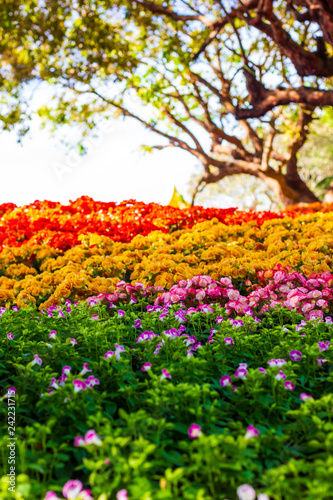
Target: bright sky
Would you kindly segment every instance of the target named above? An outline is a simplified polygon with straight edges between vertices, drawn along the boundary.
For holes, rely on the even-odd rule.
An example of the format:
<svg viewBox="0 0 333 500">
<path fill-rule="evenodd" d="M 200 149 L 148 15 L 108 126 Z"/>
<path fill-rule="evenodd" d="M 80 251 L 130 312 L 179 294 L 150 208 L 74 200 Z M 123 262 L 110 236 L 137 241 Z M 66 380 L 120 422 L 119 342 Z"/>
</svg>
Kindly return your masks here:
<svg viewBox="0 0 333 500">
<path fill-rule="evenodd" d="M 32 132 L 23 142 L 23 146 L 18 144 L 15 132 L 3 132 L 0 136 L 1 166 L 1 188 L 0 203 L 11 202 L 21 205 L 44 199 L 65 203 L 83 195 L 88 195 L 99 201 L 119 201 L 132 198 L 146 202 L 154 201 L 166 205 L 172 196 L 174 185 L 188 200 L 187 183 L 198 161 L 185 152 L 170 148 L 144 155 L 139 149 L 140 144 L 160 144 L 159 138 L 132 120 L 116 120 L 110 131 L 100 133 L 98 144 L 92 145 L 90 152 L 83 157 L 68 156 L 68 149 L 59 142 L 59 136 L 51 138 L 49 132 L 39 129 L 37 122 L 33 123 Z"/>
</svg>

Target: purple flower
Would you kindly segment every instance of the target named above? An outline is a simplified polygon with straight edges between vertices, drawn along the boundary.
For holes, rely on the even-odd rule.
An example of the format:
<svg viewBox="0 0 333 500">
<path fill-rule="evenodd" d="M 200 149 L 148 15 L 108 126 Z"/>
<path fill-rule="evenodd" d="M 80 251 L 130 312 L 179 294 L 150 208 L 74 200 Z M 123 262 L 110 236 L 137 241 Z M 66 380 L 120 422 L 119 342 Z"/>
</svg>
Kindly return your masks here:
<svg viewBox="0 0 333 500">
<path fill-rule="evenodd" d="M 284 386 L 285 384 L 285 389 L 293 391 L 295 387 L 294 383 L 293 383 L 290 381 L 285 381 Z"/>
<path fill-rule="evenodd" d="M 7 336 L 9 340 L 13 340 L 14 339 L 14 335 L 12 333 L 8 333 Z"/>
<path fill-rule="evenodd" d="M 328 350 L 330 343 L 330 341 L 325 341 L 327 342 L 318 342 L 319 350 L 319 352 L 324 352 L 322 351 Z"/>
<path fill-rule="evenodd" d="M 284 359 L 273 359 L 266 362 L 268 363 L 270 367 L 280 367 L 287 363 L 286 362 Z"/>
<path fill-rule="evenodd" d="M 254 500 L 256 496 L 256 493 L 253 487 L 249 485 L 245 484 L 244 484 L 237 488 L 237 495 L 239 499 L 240 500 Z"/>
<path fill-rule="evenodd" d="M 260 372 L 264 374 L 265 376 L 267 373 L 267 372 L 263 367 L 259 367 L 258 370 Z"/>
<path fill-rule="evenodd" d="M 224 337 L 225 344 L 228 345 L 234 345 L 234 342 L 232 338 L 230 337 L 226 337 L 225 339 Z"/>
<path fill-rule="evenodd" d="M 281 369 L 275 377 L 275 379 L 280 380 L 282 379 L 286 379 L 286 376 L 282 370 Z"/>
<path fill-rule="evenodd" d="M 188 431 L 189 437 L 192 439 L 199 437 L 201 434 L 201 427 L 197 424 L 193 424 L 189 427 Z"/>
<path fill-rule="evenodd" d="M 89 376 L 84 382 L 87 389 L 88 387 L 90 388 L 100 384 L 100 381 L 96 378 L 93 376 Z"/>
<path fill-rule="evenodd" d="M 59 500 L 59 497 L 52 491 L 48 491 L 45 496 L 44 499 L 45 500 Z"/>
<path fill-rule="evenodd" d="M 19 307 L 15 306 L 13 306 L 12 309 L 13 311 L 18 312 L 19 311 Z"/>
<path fill-rule="evenodd" d="M 65 484 L 62 491 L 63 495 L 66 499 L 72 500 L 77 498 L 82 490 L 83 488 L 81 481 L 77 480 L 70 480 L 65 483 Z"/>
<path fill-rule="evenodd" d="M 220 380 L 220 383 L 222 387 L 225 387 L 231 384 L 231 377 L 227 375 L 223 376 L 222 376 Z"/>
<path fill-rule="evenodd" d="M 166 369 L 162 369 L 162 374 L 160 378 L 160 380 L 164 380 L 166 378 L 172 379 L 170 378 L 172 378 L 170 373 L 168 373 Z"/>
<path fill-rule="evenodd" d="M 57 380 L 56 378 L 52 378 L 50 386 L 51 387 L 55 388 L 53 389 L 58 389 L 58 385 Z"/>
<path fill-rule="evenodd" d="M 240 378 L 244 380 L 245 380 L 247 373 L 248 373 L 246 368 L 245 368 L 239 367 L 241 368 L 238 368 L 236 372 L 234 374 L 235 377 Z"/>
<path fill-rule="evenodd" d="M 118 361 L 120 358 L 120 354 L 125 351 L 125 347 L 121 345 L 115 344 L 115 348 L 116 360 Z"/>
<path fill-rule="evenodd" d="M 42 364 L 42 360 L 38 355 L 34 355 L 34 360 L 32 361 L 31 366 L 35 365 L 36 364 L 40 365 Z"/>
<path fill-rule="evenodd" d="M 66 375 L 69 375 L 71 370 L 71 367 L 66 365 L 66 367 L 65 365 L 62 369 L 62 373 Z"/>
<path fill-rule="evenodd" d="M 312 399 L 313 398 L 312 396 L 305 393 L 301 393 L 300 398 L 301 401 L 304 401 L 308 399 Z"/>
<path fill-rule="evenodd" d="M 301 360 L 302 356 L 303 356 L 301 352 L 296 350 L 291 350 L 289 354 L 290 355 L 290 359 L 293 361 L 297 361 Z"/>
<path fill-rule="evenodd" d="M 57 334 L 57 332 L 53 330 L 51 332 L 50 330 L 49 337 L 50 338 L 55 339 Z"/>
<path fill-rule="evenodd" d="M 72 338 L 71 337 L 70 342 L 72 345 L 73 346 L 77 344 L 77 343 L 76 339 Z"/>
<path fill-rule="evenodd" d="M 247 431 L 245 435 L 245 439 L 249 439 L 258 436 L 260 433 L 258 429 L 251 425 L 249 425 L 247 429 Z"/>
<path fill-rule="evenodd" d="M 151 369 L 151 365 L 152 367 L 151 363 L 147 362 L 145 363 L 144 364 L 141 369 L 142 371 L 146 372 Z"/>
<path fill-rule="evenodd" d="M 83 365 L 83 369 L 81 370 L 80 375 L 84 375 L 89 372 L 93 372 L 92 371 L 91 369 L 88 369 L 88 363 L 84 363 Z"/>
<path fill-rule="evenodd" d="M 75 447 L 84 446 L 85 442 L 84 443 L 84 438 L 81 436 L 77 436 L 76 438 L 75 436 L 74 445 Z"/>
<path fill-rule="evenodd" d="M 159 336 L 152 331 L 144 331 L 138 336 L 137 341 L 137 342 L 148 341 L 152 340 L 152 338 Z"/>
<path fill-rule="evenodd" d="M 127 494 L 127 490 L 123 489 L 119 491 L 118 491 L 116 495 L 116 499 L 119 500 L 128 500 Z"/>
<path fill-rule="evenodd" d="M 134 328 L 142 328 L 141 321 L 140 319 L 136 319 L 134 323 Z"/>
<path fill-rule="evenodd" d="M 318 357 L 316 361 L 316 363 L 319 367 L 320 366 L 328 360 L 324 359 L 321 359 L 323 358 Z"/>
<path fill-rule="evenodd" d="M 215 321 L 217 325 L 218 324 L 219 324 L 223 322 L 223 317 L 219 316 L 220 317 L 217 317 Z"/>
<path fill-rule="evenodd" d="M 88 430 L 84 438 L 84 442 L 86 445 L 93 444 L 100 446 L 102 443 L 102 441 L 94 430 Z"/>
<path fill-rule="evenodd" d="M 125 317 L 125 312 L 122 310 L 118 310 L 118 318 L 123 317 Z"/>
<path fill-rule="evenodd" d="M 82 390 L 86 389 L 86 386 L 85 382 L 79 379 L 75 379 L 73 382 L 74 388 L 74 392 L 78 392 Z"/>
<path fill-rule="evenodd" d="M 108 352 L 104 354 L 104 357 L 107 361 L 107 359 L 112 358 L 112 357 L 115 353 L 112 351 L 108 351 Z"/>
</svg>

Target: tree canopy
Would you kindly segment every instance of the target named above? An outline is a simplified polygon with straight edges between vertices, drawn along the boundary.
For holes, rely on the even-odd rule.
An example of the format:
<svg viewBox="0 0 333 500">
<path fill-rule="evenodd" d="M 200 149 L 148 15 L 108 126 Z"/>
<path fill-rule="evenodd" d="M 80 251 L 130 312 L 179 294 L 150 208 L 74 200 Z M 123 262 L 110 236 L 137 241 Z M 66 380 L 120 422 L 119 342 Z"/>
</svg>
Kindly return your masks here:
<svg viewBox="0 0 333 500">
<path fill-rule="evenodd" d="M 298 163 L 299 152 L 306 142 L 313 122 L 321 116 L 325 107 L 333 105 L 333 5 L 326 0 L 225 0 L 156 0 L 75 0 L 11 0 L 0 5 L 0 117 L 2 128 L 8 130 L 17 125 L 22 135 L 28 131 L 31 114 L 31 92 L 38 92 L 39 84 L 45 81 L 52 89 L 53 99 L 39 108 L 38 113 L 46 123 L 52 123 L 55 127 L 76 122 L 82 126 L 83 133 L 97 124 L 101 117 L 122 116 L 132 117 L 161 138 L 155 149 L 170 147 L 180 148 L 195 156 L 204 168 L 196 189 L 231 175 L 247 174 L 263 181 L 285 205 L 317 201 L 317 197 L 300 175 Z"/>
</svg>

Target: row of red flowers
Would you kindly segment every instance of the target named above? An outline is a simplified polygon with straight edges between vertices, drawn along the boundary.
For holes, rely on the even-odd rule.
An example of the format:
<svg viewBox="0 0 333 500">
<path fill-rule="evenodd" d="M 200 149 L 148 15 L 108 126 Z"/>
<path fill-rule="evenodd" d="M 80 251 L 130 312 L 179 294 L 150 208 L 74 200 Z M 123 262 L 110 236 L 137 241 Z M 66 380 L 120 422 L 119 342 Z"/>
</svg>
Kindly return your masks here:
<svg viewBox="0 0 333 500">
<path fill-rule="evenodd" d="M 136 234 L 146 235 L 155 230 L 166 232 L 192 227 L 194 224 L 215 218 L 226 225 L 252 222 L 256 225 L 260 226 L 266 221 L 287 216 L 294 218 L 298 215 L 320 211 L 325 212 L 333 210 L 333 204 L 324 204 L 316 203 L 302 207 L 292 207 L 280 212 L 264 211 L 260 212 L 248 211 L 239 211 L 235 208 L 222 209 L 212 208 L 205 208 L 198 206 L 182 209 L 151 203 L 147 204 L 133 200 L 124 201 L 119 203 L 111 202 L 98 202 L 88 197 L 84 196 L 66 206 L 57 202 L 45 201 L 36 201 L 29 205 L 18 207 L 12 203 L 7 203 L 0 205 L 0 250 L 5 246 L 19 246 L 23 244 L 46 244 L 55 248 L 67 249 L 80 243 L 78 238 L 79 234 L 93 233 L 107 236 L 116 241 L 129 242 Z"/>
</svg>

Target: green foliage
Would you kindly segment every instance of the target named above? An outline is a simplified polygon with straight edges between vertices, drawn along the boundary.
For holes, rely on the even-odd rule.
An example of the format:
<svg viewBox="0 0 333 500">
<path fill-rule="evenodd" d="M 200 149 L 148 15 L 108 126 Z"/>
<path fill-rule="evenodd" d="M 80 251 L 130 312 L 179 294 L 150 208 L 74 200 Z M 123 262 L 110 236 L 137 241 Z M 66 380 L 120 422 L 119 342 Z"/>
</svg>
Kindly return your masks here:
<svg viewBox="0 0 333 500">
<path fill-rule="evenodd" d="M 162 332 L 180 325 L 173 314 L 180 306 L 172 306 L 171 313 L 160 320 L 160 311 L 145 312 L 147 301 L 122 306 L 126 316 L 118 318 L 117 309 L 99 305 L 90 308 L 82 304 L 65 313 L 65 318 L 40 313 L 32 309 L 9 310 L 0 318 L 0 393 L 5 395 L 10 385 L 16 388 L 17 485 L 16 496 L 7 491 L 7 452 L 6 397 L 1 407 L 3 427 L 0 443 L 1 463 L 1 498 L 35 500 L 51 489 L 60 495 L 63 484 L 71 478 L 79 479 L 92 490 L 94 498 L 113 498 L 120 489 L 127 489 L 129 499 L 236 499 L 236 488 L 243 484 L 251 484 L 258 492 L 264 492 L 273 500 L 288 500 L 297 497 L 307 500 L 331 498 L 331 482 L 333 462 L 333 425 L 331 421 L 333 402 L 332 351 L 319 352 L 318 341 L 332 341 L 332 325 L 309 320 L 300 332 L 296 327 L 303 316 L 281 309 L 264 314 L 260 324 L 251 317 L 243 317 L 244 325 L 236 329 L 226 319 L 217 325 L 216 318 L 226 313 L 220 306 L 213 306 L 213 312 L 192 314 L 186 322 L 186 335 L 194 335 L 202 345 L 189 359 L 183 338 L 168 339 Z M 84 435 L 93 428 L 102 439 L 102 445 L 73 446 L 75 437 Z M 282 368 L 288 380 L 295 384 L 295 391 L 285 390 L 284 381 L 275 378 L 281 368 L 268 366 L 267 361 L 281 358 L 288 361 Z M 99 385 L 75 393 L 73 381 L 92 375 L 99 379 Z M 157 355 L 154 351 L 161 338 L 155 338 L 150 342 L 136 342 L 143 329 L 160 334 L 165 341 Z M 48 395 L 51 380 L 61 375 L 63 367 L 68 365 L 72 368 L 65 383 Z M 117 343 L 125 347 L 118 360 L 114 357 L 106 360 L 103 354 L 114 349 Z M 248 363 L 248 373 L 245 380 L 233 376 L 240 363 Z M 188 430 L 193 423 L 201 425 L 202 435 L 195 439 L 189 439 Z M 261 432 L 257 437 L 245 439 L 246 429 L 251 424 Z M 290 350 L 299 350 L 304 355 L 300 361 L 290 361 Z M 233 385 L 222 387 L 219 378 L 229 374 Z M 161 380 L 162 369 L 167 369 L 173 378 Z M 312 399 L 300 402 L 300 393 L 312 394 Z M 327 361 L 321 366 L 316 365 L 316 359 L 323 354 Z M 80 375 L 83 363 L 87 363 L 91 373 Z M 213 343 L 206 343 L 212 328 L 216 330 Z M 151 362 L 151 371 L 141 371 L 144 362 Z M 41 365 L 31 363 L 35 354 L 42 359 Z M 136 318 L 141 318 L 142 330 L 133 326 Z M 47 338 L 51 329 L 57 332 L 55 340 Z M 235 345 L 225 345 L 225 337 L 231 337 Z M 260 366 L 268 370 L 266 375 L 257 371 Z M 69 340 L 73 337 L 78 341 L 74 347 Z M 13 341 L 6 338 L 9 332 L 14 334 Z M 91 321 L 92 313 L 99 315 L 97 320 Z"/>
</svg>

